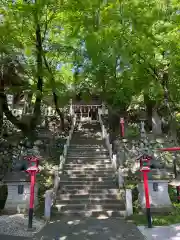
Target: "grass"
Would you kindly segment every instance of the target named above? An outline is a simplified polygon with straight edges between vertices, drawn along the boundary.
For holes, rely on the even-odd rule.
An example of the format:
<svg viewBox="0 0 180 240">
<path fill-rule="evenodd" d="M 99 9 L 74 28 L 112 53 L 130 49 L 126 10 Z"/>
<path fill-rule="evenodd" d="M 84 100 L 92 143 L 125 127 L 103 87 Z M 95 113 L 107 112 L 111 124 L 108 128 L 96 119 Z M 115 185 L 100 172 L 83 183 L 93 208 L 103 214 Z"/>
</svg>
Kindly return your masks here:
<svg viewBox="0 0 180 240">
<path fill-rule="evenodd" d="M 169 187 L 169 194 L 171 201 L 173 205 L 173 209 L 171 212 L 165 213 L 152 213 L 152 224 L 155 226 L 162 226 L 180 223 L 180 203 L 176 203 L 177 201 L 176 189 L 172 187 Z M 129 220 L 136 224 L 137 225 L 147 225 L 147 220 L 146 215 L 142 213 L 140 207 L 138 203 L 137 197 L 135 197 L 135 199 L 133 203 L 134 210 L 134 214 L 126 219 Z"/>
</svg>

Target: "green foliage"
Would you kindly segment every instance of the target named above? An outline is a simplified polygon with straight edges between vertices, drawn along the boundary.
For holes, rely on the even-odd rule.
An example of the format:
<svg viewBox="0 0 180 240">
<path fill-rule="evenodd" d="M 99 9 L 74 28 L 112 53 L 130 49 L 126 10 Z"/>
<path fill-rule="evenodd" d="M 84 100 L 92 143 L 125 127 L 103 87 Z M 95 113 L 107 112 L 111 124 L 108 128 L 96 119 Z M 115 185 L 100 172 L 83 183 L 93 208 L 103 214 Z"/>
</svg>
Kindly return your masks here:
<svg viewBox="0 0 180 240">
<path fill-rule="evenodd" d="M 179 43 L 180 33 L 178 29 L 180 21 L 180 16 L 178 12 L 180 5 L 178 1 L 172 1 L 171 4 L 167 1 L 153 0 L 139 0 L 121 1 L 117 1 L 113 0 L 109 2 L 95 0 L 83 2 L 72 0 L 63 1 L 61 0 L 36 0 L 35 3 L 28 1 L 13 1 L 3 0 L 0 4 L 0 12 L 2 15 L 2 20 L 0 26 L 0 53 L 7 55 L 20 52 L 23 57 L 22 61 L 26 71 L 21 78 L 28 78 L 29 88 L 35 92 L 37 71 L 36 64 L 36 53 L 35 38 L 36 26 L 37 20 L 40 25 L 43 44 L 43 55 L 45 55 L 51 71 L 50 75 L 44 62 L 41 74 L 44 78 L 44 94 L 51 94 L 53 88 L 64 102 L 64 95 L 68 96 L 76 93 L 73 89 L 84 92 L 85 99 L 93 92 L 100 94 L 105 101 L 116 108 L 122 105 L 127 108 L 132 101 L 134 96 L 139 97 L 144 93 L 148 94 L 150 99 L 158 103 L 162 102 L 164 95 L 164 89 L 162 85 L 162 81 L 165 73 L 167 73 L 168 89 L 172 99 L 177 102 L 180 96 L 179 91 L 180 47 Z M 81 69 L 76 75 L 72 72 L 72 68 Z M 52 74 L 54 80 L 52 83 Z"/>
<path fill-rule="evenodd" d="M 138 125 L 134 123 L 135 124 L 129 124 L 127 128 L 126 129 L 126 136 L 129 138 L 134 138 L 139 136 L 139 129 Z"/>
</svg>

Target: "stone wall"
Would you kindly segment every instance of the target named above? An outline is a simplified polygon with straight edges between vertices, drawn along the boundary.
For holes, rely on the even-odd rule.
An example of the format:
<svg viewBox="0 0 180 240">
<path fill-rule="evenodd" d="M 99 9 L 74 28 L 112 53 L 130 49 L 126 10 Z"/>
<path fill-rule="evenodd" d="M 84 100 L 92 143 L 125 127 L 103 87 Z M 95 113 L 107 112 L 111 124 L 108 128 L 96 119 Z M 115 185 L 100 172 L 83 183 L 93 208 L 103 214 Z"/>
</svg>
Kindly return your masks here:
<svg viewBox="0 0 180 240">
<path fill-rule="evenodd" d="M 7 172 L 8 168 L 10 168 L 11 164 L 12 154 L 13 150 L 11 144 L 8 143 L 7 140 L 3 140 L 3 138 L 0 143 L 0 179 L 1 181 L 3 177 L 6 172 Z"/>
</svg>

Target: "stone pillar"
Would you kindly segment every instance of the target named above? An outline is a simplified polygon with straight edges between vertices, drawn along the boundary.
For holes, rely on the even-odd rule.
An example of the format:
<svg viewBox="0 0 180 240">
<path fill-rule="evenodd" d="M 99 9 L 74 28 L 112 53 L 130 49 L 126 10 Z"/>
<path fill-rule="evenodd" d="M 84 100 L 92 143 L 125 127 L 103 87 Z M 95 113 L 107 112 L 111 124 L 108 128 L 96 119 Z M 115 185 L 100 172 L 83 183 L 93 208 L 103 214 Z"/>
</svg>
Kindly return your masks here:
<svg viewBox="0 0 180 240">
<path fill-rule="evenodd" d="M 73 114 L 73 108 L 72 103 L 72 99 L 70 99 L 69 106 L 69 113 L 71 117 Z"/>
<path fill-rule="evenodd" d="M 26 92 L 24 96 L 24 101 L 23 114 L 26 114 L 28 111 L 28 95 Z"/>
<path fill-rule="evenodd" d="M 80 121 L 82 121 L 82 107 L 80 107 Z"/>
<path fill-rule="evenodd" d="M 106 107 L 104 102 L 102 102 L 102 115 L 104 115 L 106 110 Z"/>
<path fill-rule="evenodd" d="M 133 210 L 132 197 L 132 190 L 130 189 L 126 189 L 126 208 L 127 216 L 129 216 L 133 214 Z"/>
<path fill-rule="evenodd" d="M 152 116 L 152 130 L 153 134 L 157 135 L 161 135 L 162 133 L 162 121 L 160 117 L 157 112 L 157 110 L 154 110 Z"/>
<path fill-rule="evenodd" d="M 51 208 L 53 201 L 53 190 L 47 190 L 45 194 L 45 203 L 44 216 L 47 221 L 51 220 L 50 219 L 51 213 Z"/>
<path fill-rule="evenodd" d="M 144 138 L 146 135 L 145 127 L 145 123 L 144 120 L 141 120 L 140 127 L 141 138 Z"/>
<path fill-rule="evenodd" d="M 13 107 L 13 97 L 15 97 L 11 94 L 6 94 L 7 102 L 10 109 L 14 108 Z"/>
</svg>

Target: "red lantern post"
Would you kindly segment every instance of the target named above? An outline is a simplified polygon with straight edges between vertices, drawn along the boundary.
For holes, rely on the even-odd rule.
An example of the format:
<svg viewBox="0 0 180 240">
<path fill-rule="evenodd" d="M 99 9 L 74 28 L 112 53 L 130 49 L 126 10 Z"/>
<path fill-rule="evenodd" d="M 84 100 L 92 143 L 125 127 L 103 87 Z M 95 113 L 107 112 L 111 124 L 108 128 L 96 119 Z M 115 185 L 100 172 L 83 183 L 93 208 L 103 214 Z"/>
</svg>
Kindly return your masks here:
<svg viewBox="0 0 180 240">
<path fill-rule="evenodd" d="M 141 166 L 140 170 L 143 174 L 144 189 L 146 204 L 146 211 L 148 224 L 148 228 L 152 228 L 152 221 L 150 207 L 149 193 L 148 180 L 148 174 L 150 171 L 150 163 L 149 159 L 145 158 L 143 158 L 142 161 L 142 168 Z"/>
<path fill-rule="evenodd" d="M 173 152 L 180 151 L 180 147 L 172 147 L 168 148 L 162 148 L 157 150 L 161 151 L 165 152 L 165 151 L 169 152 Z M 177 201 L 179 204 L 180 200 L 180 186 L 178 186 L 176 187 L 177 195 Z M 177 176 L 176 161 L 176 156 L 175 155 L 174 164 L 174 173 L 176 179 Z"/>
<path fill-rule="evenodd" d="M 124 118 L 120 118 L 120 127 L 121 135 L 124 139 L 125 132 L 124 127 Z"/>
<path fill-rule="evenodd" d="M 29 211 L 28 228 L 28 229 L 32 229 L 33 214 L 34 210 L 34 190 L 36 179 L 36 174 L 40 171 L 38 167 L 39 163 L 39 160 L 37 158 L 33 157 L 32 158 L 28 158 L 29 162 L 29 166 L 27 170 L 25 171 L 28 172 L 30 174 L 31 178 L 30 195 Z"/>
</svg>

